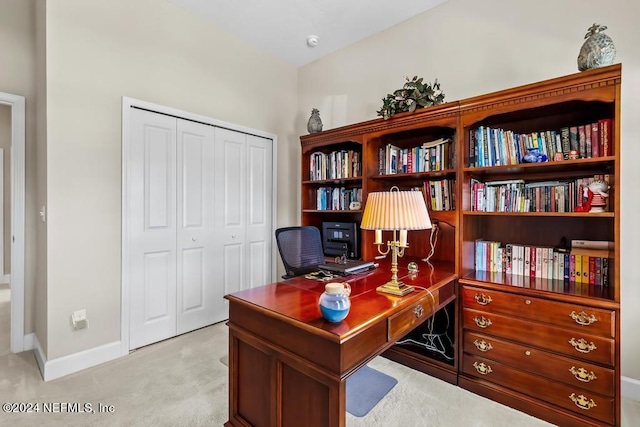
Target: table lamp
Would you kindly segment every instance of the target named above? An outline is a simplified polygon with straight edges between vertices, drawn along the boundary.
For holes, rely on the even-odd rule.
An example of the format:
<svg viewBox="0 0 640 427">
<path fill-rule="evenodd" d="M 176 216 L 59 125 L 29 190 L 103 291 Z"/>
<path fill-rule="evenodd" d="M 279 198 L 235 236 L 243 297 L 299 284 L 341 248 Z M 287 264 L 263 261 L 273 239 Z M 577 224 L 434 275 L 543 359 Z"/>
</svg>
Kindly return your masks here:
<svg viewBox="0 0 640 427">
<path fill-rule="evenodd" d="M 404 256 L 404 250 L 408 247 L 407 238 L 407 230 L 429 229 L 432 227 L 423 195 L 418 191 L 401 191 L 395 186 L 386 192 L 373 192 L 368 195 L 361 224 L 361 229 L 370 230 L 375 230 L 375 243 L 380 254 L 387 255 L 391 250 L 392 258 L 391 270 L 392 274 L 391 281 L 377 288 L 377 291 L 403 296 L 413 291 L 413 287 L 398 281 L 397 276 L 398 269 L 397 258 Z M 382 231 L 393 231 L 393 240 L 386 243 L 387 247 L 386 251 L 382 251 Z"/>
</svg>

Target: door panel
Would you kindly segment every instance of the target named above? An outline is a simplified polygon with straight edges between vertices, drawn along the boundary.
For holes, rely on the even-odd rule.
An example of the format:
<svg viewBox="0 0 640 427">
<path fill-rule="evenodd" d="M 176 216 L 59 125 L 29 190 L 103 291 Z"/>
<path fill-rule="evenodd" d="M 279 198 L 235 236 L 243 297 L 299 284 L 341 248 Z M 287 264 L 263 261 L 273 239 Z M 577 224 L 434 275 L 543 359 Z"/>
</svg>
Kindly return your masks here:
<svg viewBox="0 0 640 427">
<path fill-rule="evenodd" d="M 129 173 L 130 205 L 129 220 L 130 252 L 130 348 L 136 348 L 176 335 L 176 240 L 176 203 L 175 168 L 176 124 L 174 118 L 134 109 L 131 116 L 131 142 L 129 149 L 130 168 Z"/>
<path fill-rule="evenodd" d="M 177 147 L 177 198 L 179 208 L 177 214 L 179 227 L 177 231 L 178 261 L 177 302 L 178 306 L 177 325 L 177 333 L 179 334 L 203 327 L 224 319 L 223 294 L 216 277 L 220 262 L 220 256 L 216 249 L 215 222 L 215 129 L 211 126 L 184 120 L 178 119 L 177 130 L 178 136 Z"/>
<path fill-rule="evenodd" d="M 272 202 L 273 198 L 272 187 L 272 140 L 249 135 L 247 135 L 247 205 L 246 238 L 249 252 L 247 269 L 248 277 L 245 289 L 263 285 L 271 282 L 272 270 L 271 250 L 272 246 Z"/>
</svg>

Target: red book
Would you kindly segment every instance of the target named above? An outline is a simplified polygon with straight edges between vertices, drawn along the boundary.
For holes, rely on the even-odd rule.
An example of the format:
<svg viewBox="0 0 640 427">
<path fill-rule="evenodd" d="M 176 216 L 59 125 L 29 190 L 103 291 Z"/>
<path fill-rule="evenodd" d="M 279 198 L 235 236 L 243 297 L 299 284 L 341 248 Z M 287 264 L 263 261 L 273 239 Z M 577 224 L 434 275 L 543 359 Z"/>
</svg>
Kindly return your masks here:
<svg viewBox="0 0 640 427">
<path fill-rule="evenodd" d="M 592 153 L 592 157 L 600 157 L 600 140 L 599 125 L 597 122 L 591 124 L 591 139 Z"/>
<path fill-rule="evenodd" d="M 575 282 L 576 280 L 575 274 L 576 274 L 575 256 L 576 255 L 572 254 L 570 256 L 570 261 L 569 280 L 571 282 Z"/>
<path fill-rule="evenodd" d="M 599 122 L 600 132 L 601 148 L 600 152 L 602 157 L 610 156 L 612 152 L 611 141 L 612 141 L 611 134 L 611 119 L 600 119 Z"/>
<path fill-rule="evenodd" d="M 595 285 L 595 278 L 596 272 L 595 257 L 591 256 L 589 256 L 589 266 L 588 270 L 589 272 L 588 281 L 589 285 Z"/>
<path fill-rule="evenodd" d="M 536 253 L 537 251 L 535 247 L 530 248 L 530 277 L 534 277 L 533 278 L 537 277 L 536 272 L 537 255 Z"/>
</svg>

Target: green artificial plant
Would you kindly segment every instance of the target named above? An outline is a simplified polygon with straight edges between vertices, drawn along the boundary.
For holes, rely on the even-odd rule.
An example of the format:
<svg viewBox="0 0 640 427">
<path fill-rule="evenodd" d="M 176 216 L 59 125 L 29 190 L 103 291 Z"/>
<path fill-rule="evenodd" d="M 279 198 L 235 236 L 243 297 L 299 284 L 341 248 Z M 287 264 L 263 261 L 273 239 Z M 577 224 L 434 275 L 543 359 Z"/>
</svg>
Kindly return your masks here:
<svg viewBox="0 0 640 427">
<path fill-rule="evenodd" d="M 402 112 L 413 112 L 417 108 L 421 108 L 439 104 L 444 101 L 444 93 L 440 90 L 440 85 L 436 79 L 433 84 L 429 83 L 423 83 L 423 78 L 419 78 L 415 76 L 411 80 L 405 76 L 406 82 L 402 88 L 397 90 L 383 98 L 383 104 L 380 110 L 376 113 L 386 119 L 390 118 L 394 114 Z"/>
</svg>

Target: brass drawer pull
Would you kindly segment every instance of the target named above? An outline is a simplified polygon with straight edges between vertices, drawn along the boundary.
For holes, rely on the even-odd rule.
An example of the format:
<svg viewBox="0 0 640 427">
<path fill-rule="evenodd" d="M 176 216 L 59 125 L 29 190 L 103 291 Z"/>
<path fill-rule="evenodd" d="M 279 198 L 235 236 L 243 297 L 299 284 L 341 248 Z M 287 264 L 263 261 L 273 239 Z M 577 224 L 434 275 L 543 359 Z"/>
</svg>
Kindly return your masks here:
<svg viewBox="0 0 640 427">
<path fill-rule="evenodd" d="M 413 312 L 416 318 L 420 318 L 423 315 L 424 311 L 423 307 L 420 305 L 419 305 L 415 307 Z"/>
<path fill-rule="evenodd" d="M 593 380 L 598 379 L 593 371 L 589 372 L 584 368 L 581 367 L 576 369 L 573 365 L 569 370 L 574 376 L 577 380 L 583 382 L 587 383 Z"/>
<path fill-rule="evenodd" d="M 485 319 L 484 316 L 480 316 L 480 318 L 476 317 L 473 318 L 473 319 L 477 326 L 481 328 L 485 328 L 489 327 L 492 323 L 490 319 Z"/>
<path fill-rule="evenodd" d="M 597 320 L 595 316 L 593 314 L 590 316 L 582 310 L 580 313 L 576 314 L 575 311 L 570 312 L 570 316 L 577 324 L 585 326 L 589 326 L 591 324 L 596 322 Z"/>
<path fill-rule="evenodd" d="M 576 396 L 573 392 L 569 397 L 575 404 L 578 408 L 585 410 L 589 410 L 597 406 L 593 399 L 588 399 L 583 395 Z"/>
<path fill-rule="evenodd" d="M 479 362 L 481 363 L 475 362 L 474 361 L 473 365 L 479 374 L 486 375 L 492 372 L 493 372 L 490 366 L 489 365 L 485 365 L 485 363 Z"/>
<path fill-rule="evenodd" d="M 582 338 L 576 341 L 573 337 L 569 341 L 570 344 L 574 347 L 576 351 L 583 353 L 588 353 L 598 348 L 596 346 L 593 342 L 588 343 L 585 339 Z"/>
<path fill-rule="evenodd" d="M 525 304 L 527 305 L 530 305 L 531 304 L 531 300 L 527 300 L 529 299 L 525 300 Z"/>
<path fill-rule="evenodd" d="M 477 349 L 483 352 L 485 352 L 489 351 L 493 349 L 492 344 L 485 341 L 486 340 L 477 341 L 479 340 L 474 340 L 474 342 L 473 342 Z"/>
<path fill-rule="evenodd" d="M 485 306 L 492 302 L 492 300 L 491 296 L 487 296 L 483 294 L 477 294 L 476 292 L 475 297 L 475 299 L 478 304 L 484 306 Z"/>
</svg>

